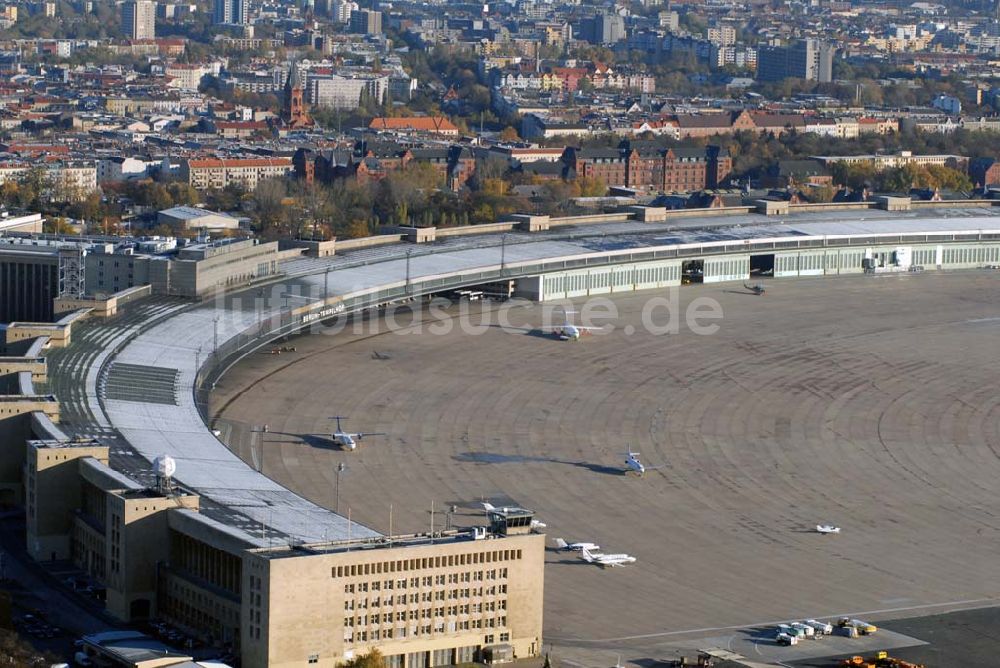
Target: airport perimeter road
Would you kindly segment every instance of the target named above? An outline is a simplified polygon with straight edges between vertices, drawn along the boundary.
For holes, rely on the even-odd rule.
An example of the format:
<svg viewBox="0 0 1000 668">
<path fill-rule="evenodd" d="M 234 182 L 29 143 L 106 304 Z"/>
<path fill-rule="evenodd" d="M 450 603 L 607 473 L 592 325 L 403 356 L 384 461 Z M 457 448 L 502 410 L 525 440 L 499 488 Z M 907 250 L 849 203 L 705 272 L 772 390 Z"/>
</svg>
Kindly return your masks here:
<svg viewBox="0 0 1000 668">
<path fill-rule="evenodd" d="M 329 508 L 336 506 L 339 463 L 348 468 L 339 478 L 340 511 L 381 531 L 388 531 L 391 503 L 395 532 L 428 530 L 434 501 L 436 527 L 450 521 L 443 511 L 457 505 L 456 524 L 483 523 L 474 503 L 482 498 L 534 508 L 552 537 L 592 541 L 611 551 L 638 556 L 635 566 L 603 571 L 563 552 L 550 551 L 546 575 L 546 643 L 567 654 L 655 658 L 683 639 L 725 637 L 736 629 L 798 617 L 861 613 L 876 620 L 986 605 L 1000 600 L 1000 459 L 1000 276 L 993 272 L 768 281 L 766 296 L 749 295 L 740 284 L 681 287 L 681 308 L 697 296 L 717 299 L 725 312 L 716 335 L 651 335 L 640 326 L 643 307 L 666 290 L 615 297 L 619 313 L 612 333 L 566 343 L 539 334 L 540 305 L 514 312 L 515 332 L 490 327 L 481 335 L 424 333 L 314 335 L 283 344 L 297 349 L 280 355 L 255 354 L 224 378 L 213 401 L 220 427 L 236 441 L 248 439 L 251 425 L 268 424 L 261 446 L 263 473 Z M 332 415 L 346 415 L 351 431 L 381 431 L 352 453 L 338 450 L 328 441 Z M 630 445 L 653 470 L 641 478 L 623 475 L 623 454 Z M 812 528 L 823 521 L 843 526 L 841 535 L 818 535 Z M 234 441 L 233 448 L 249 459 L 249 444 Z"/>
</svg>

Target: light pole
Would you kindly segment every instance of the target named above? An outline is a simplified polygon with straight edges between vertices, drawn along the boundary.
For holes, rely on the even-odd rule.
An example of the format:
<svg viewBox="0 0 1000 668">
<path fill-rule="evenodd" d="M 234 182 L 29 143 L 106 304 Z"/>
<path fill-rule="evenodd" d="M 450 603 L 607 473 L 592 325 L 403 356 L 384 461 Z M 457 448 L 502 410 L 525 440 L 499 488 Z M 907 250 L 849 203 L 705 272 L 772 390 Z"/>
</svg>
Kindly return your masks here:
<svg viewBox="0 0 1000 668">
<path fill-rule="evenodd" d="M 500 274 L 501 279 L 504 275 L 505 263 L 505 251 L 506 241 L 507 235 L 502 233 L 501 238 L 501 251 Z"/>
<path fill-rule="evenodd" d="M 410 291 L 410 261 L 412 253 L 412 249 L 407 249 L 406 254 L 405 291 L 408 295 Z"/>
<path fill-rule="evenodd" d="M 323 298 L 325 302 L 328 298 L 329 293 L 328 286 L 329 274 L 332 268 L 331 266 L 328 266 L 325 272 L 324 277 L 324 293 Z"/>
<path fill-rule="evenodd" d="M 260 427 L 254 426 L 251 427 L 251 459 L 257 472 L 261 473 L 263 469 L 264 450 L 263 446 L 264 440 L 264 435 L 269 430 L 266 424 Z"/>
<path fill-rule="evenodd" d="M 339 462 L 335 470 L 336 476 L 336 486 L 335 484 L 336 493 L 335 512 L 339 513 L 340 485 L 340 480 L 341 474 L 345 473 L 347 469 L 346 464 L 342 462 Z"/>
</svg>

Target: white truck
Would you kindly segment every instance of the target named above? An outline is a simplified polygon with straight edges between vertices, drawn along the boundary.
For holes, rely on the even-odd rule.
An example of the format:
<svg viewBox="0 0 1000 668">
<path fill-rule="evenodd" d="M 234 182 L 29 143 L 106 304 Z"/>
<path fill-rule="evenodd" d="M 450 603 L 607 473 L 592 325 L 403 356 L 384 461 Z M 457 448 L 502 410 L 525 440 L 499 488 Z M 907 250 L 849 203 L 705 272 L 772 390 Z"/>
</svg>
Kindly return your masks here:
<svg viewBox="0 0 1000 668">
<path fill-rule="evenodd" d="M 831 635 L 833 632 L 833 627 L 831 623 L 823 622 L 813 619 L 806 619 L 803 623 L 813 628 L 816 635 Z"/>
<path fill-rule="evenodd" d="M 815 633 L 815 629 L 811 626 L 802 622 L 798 622 L 791 624 L 792 628 L 801 632 L 805 638 L 809 638 L 814 637 Z"/>
</svg>

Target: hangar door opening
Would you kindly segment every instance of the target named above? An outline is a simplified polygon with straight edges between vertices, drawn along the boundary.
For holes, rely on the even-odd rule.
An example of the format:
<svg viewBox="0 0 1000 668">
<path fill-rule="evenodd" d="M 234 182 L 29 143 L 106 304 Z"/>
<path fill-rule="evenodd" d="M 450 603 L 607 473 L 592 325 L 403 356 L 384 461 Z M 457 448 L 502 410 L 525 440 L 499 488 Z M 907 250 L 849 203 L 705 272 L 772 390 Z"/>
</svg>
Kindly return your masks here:
<svg viewBox="0 0 1000 668">
<path fill-rule="evenodd" d="M 750 258 L 750 276 L 754 278 L 769 277 L 774 277 L 775 254 L 771 254 L 753 255 Z"/>
<path fill-rule="evenodd" d="M 704 283 L 704 267 L 705 263 L 703 259 L 687 260 L 682 262 L 682 284 L 699 283 Z"/>
</svg>

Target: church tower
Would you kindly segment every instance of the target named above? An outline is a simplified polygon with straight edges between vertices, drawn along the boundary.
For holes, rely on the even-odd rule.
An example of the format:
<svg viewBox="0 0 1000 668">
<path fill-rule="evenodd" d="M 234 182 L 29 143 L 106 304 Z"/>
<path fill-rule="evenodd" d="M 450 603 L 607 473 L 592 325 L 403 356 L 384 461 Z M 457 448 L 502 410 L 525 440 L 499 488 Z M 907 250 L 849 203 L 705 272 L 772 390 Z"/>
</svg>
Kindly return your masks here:
<svg viewBox="0 0 1000 668">
<path fill-rule="evenodd" d="M 304 84 L 302 75 L 297 65 L 294 61 L 285 84 L 283 118 L 287 126 L 294 128 L 310 127 L 313 123 L 306 110 L 304 100 Z"/>
</svg>

